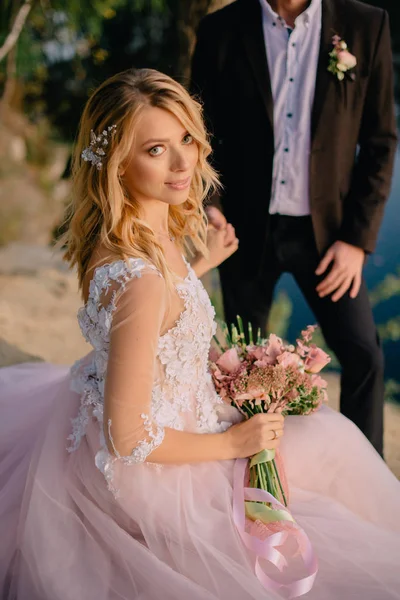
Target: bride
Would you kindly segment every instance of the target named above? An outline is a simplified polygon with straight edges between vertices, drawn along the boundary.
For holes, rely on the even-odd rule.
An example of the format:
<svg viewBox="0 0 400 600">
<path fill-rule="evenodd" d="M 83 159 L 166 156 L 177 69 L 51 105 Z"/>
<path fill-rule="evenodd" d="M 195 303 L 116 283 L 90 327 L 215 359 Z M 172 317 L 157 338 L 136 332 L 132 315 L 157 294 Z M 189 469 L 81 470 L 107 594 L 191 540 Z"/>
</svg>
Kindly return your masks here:
<svg viewBox="0 0 400 600">
<path fill-rule="evenodd" d="M 348 419 L 325 407 L 311 416 L 282 418 L 280 414 L 259 415 L 243 423 L 228 418 L 207 371 L 209 344 L 215 330 L 213 307 L 198 277 L 233 254 L 239 244 L 230 225 L 223 231 L 207 230 L 202 202 L 219 181 L 206 159 L 210 151 L 198 104 L 171 78 L 152 70 L 130 70 L 108 80 L 95 91 L 84 110 L 74 157 L 74 198 L 65 240 L 66 259 L 77 268 L 84 304 L 78 315 L 81 331 L 94 350 L 70 369 L 47 364 L 29 364 L 0 369 L 0 587 L 2 600 L 272 600 L 286 595 L 285 587 L 264 588 L 255 573 L 255 555 L 245 547 L 236 527 L 232 506 L 234 463 L 265 448 L 281 448 L 290 489 L 292 515 L 310 537 L 320 568 L 308 600 L 400 600 L 400 524 L 399 520 L 400 484 L 357 428 Z"/>
</svg>

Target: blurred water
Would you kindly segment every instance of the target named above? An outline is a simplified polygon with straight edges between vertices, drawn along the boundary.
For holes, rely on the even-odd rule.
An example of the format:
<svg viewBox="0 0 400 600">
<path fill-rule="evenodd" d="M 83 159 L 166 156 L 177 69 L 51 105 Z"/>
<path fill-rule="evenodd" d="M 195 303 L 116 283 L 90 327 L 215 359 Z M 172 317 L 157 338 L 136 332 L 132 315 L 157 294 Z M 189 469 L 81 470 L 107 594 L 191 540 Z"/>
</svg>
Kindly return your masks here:
<svg viewBox="0 0 400 600">
<path fill-rule="evenodd" d="M 368 287 L 371 291 L 388 273 L 395 273 L 400 266 L 400 151 L 396 158 L 395 171 L 391 194 L 389 199 L 380 233 L 376 252 L 370 259 L 365 269 L 365 276 Z M 293 303 L 293 312 L 288 332 L 288 339 L 293 340 L 305 324 L 313 323 L 314 319 L 312 314 L 291 276 L 285 274 L 281 279 L 276 291 L 285 290 Z M 386 342 L 384 346 L 386 365 L 386 377 L 400 380 L 400 342 Z M 381 303 L 374 308 L 374 315 L 377 323 L 383 323 L 389 319 L 400 314 L 400 298 L 398 296 L 388 301 Z"/>
</svg>

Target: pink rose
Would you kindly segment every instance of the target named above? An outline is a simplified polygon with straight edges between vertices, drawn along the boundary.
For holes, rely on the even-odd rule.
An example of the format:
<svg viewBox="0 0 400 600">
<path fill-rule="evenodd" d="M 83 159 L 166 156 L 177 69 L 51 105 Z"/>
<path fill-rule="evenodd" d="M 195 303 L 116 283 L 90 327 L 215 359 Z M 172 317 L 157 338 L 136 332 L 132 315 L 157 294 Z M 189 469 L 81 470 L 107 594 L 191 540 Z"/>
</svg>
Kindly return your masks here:
<svg viewBox="0 0 400 600">
<path fill-rule="evenodd" d="M 338 69 L 342 71 L 346 71 L 351 69 L 355 67 L 357 63 L 356 57 L 349 52 L 347 49 L 337 51 L 337 59 L 338 63 L 337 65 Z"/>
<path fill-rule="evenodd" d="M 318 373 L 329 363 L 331 359 L 328 354 L 321 349 L 316 346 L 312 346 L 310 349 L 305 361 L 305 370 L 310 373 Z"/>
<path fill-rule="evenodd" d="M 222 354 L 219 358 L 216 363 L 219 368 L 228 373 L 232 373 L 240 368 L 241 364 L 236 348 L 231 348 Z"/>
<path fill-rule="evenodd" d="M 302 362 L 299 356 L 295 353 L 287 351 L 284 352 L 278 356 L 277 360 L 280 365 L 286 368 L 290 366 L 292 366 L 298 368 L 301 363 L 302 365 Z"/>
</svg>

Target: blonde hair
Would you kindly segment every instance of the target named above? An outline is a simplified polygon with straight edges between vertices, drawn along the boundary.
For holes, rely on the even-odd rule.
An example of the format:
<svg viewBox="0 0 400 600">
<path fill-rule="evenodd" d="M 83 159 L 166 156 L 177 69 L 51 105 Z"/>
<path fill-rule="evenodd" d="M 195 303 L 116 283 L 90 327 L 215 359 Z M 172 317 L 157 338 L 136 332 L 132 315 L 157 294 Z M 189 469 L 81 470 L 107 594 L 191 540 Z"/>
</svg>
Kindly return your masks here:
<svg viewBox="0 0 400 600">
<path fill-rule="evenodd" d="M 211 150 L 203 122 L 201 107 L 181 85 L 168 76 L 152 69 L 132 69 L 118 74 L 107 80 L 92 94 L 83 112 L 72 161 L 73 185 L 73 197 L 67 218 L 68 228 L 60 242 L 66 247 L 64 257 L 72 266 L 77 266 L 79 283 L 81 289 L 94 250 L 99 244 L 109 250 L 111 254 L 125 259 L 132 255 L 150 261 L 163 275 L 167 281 L 171 283 L 171 277 L 162 248 L 151 228 L 141 219 L 138 204 L 128 194 L 120 177 L 119 168 L 127 158 L 132 144 L 132 135 L 139 116 L 144 107 L 151 106 L 162 108 L 175 115 L 193 138 L 198 147 L 198 159 L 187 200 L 181 205 L 169 207 L 169 230 L 186 253 L 190 252 L 192 244 L 197 251 L 207 255 L 206 238 L 207 224 L 203 203 L 208 194 L 219 185 L 217 174 L 206 160 Z M 100 133 L 112 125 L 116 125 L 115 135 L 109 137 L 109 144 L 100 170 L 90 163 L 83 160 L 80 154 L 90 143 L 90 130 Z"/>
</svg>

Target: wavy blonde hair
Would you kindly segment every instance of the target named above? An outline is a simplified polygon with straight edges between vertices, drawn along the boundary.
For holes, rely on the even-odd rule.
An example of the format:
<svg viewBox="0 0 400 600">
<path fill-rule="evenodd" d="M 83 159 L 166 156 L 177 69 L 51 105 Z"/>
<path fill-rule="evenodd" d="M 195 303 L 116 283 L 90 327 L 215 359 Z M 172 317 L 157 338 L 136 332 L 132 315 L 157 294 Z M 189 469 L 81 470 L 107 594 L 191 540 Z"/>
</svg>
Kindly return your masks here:
<svg viewBox="0 0 400 600">
<path fill-rule="evenodd" d="M 164 109 L 175 115 L 193 138 L 198 147 L 198 158 L 187 200 L 182 205 L 169 207 L 169 230 L 186 253 L 190 253 L 191 247 L 207 256 L 206 238 L 207 224 L 203 203 L 208 194 L 219 186 L 217 174 L 206 160 L 211 150 L 203 121 L 201 107 L 181 85 L 168 76 L 152 69 L 132 69 L 118 74 L 107 80 L 94 92 L 88 101 L 82 116 L 72 161 L 73 185 L 73 198 L 69 208 L 67 219 L 68 229 L 60 241 L 66 248 L 64 258 L 78 269 L 79 283 L 81 289 L 94 250 L 99 244 L 109 250 L 111 254 L 126 259 L 131 256 L 140 257 L 153 263 L 168 282 L 172 281 L 163 250 L 150 226 L 142 220 L 138 205 L 125 188 L 118 169 L 126 160 L 131 149 L 135 126 L 142 111 L 147 105 Z M 112 125 L 116 125 L 116 132 L 109 140 L 101 170 L 82 159 L 81 152 L 89 145 L 91 129 L 97 134 Z"/>
</svg>

